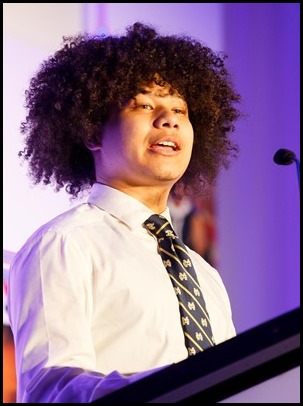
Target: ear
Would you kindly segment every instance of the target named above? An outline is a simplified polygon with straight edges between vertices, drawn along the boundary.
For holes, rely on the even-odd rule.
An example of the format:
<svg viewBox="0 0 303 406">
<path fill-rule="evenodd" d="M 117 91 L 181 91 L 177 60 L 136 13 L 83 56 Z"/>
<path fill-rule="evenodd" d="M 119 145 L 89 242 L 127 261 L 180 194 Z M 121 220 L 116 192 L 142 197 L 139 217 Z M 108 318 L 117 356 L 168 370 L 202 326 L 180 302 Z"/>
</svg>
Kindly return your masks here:
<svg viewBox="0 0 303 406">
<path fill-rule="evenodd" d="M 84 138 L 83 142 L 88 149 L 92 151 L 97 151 L 102 149 L 102 143 L 101 139 L 102 139 L 103 128 L 103 124 L 101 124 L 99 123 L 96 127 L 93 133 L 90 138 L 95 138 L 95 140 L 87 140 Z"/>
<path fill-rule="evenodd" d="M 89 150 L 94 151 L 101 150 L 102 148 L 101 142 L 100 144 L 96 144 L 91 142 L 85 142 L 85 145 Z"/>
</svg>

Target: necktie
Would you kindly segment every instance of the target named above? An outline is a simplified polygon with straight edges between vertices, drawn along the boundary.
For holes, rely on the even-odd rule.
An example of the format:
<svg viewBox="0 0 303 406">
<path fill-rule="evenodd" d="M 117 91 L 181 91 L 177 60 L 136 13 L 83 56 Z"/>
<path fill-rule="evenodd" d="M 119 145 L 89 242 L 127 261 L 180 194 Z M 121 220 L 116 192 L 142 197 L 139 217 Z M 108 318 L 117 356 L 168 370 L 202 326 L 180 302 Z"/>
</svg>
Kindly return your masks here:
<svg viewBox="0 0 303 406">
<path fill-rule="evenodd" d="M 162 216 L 156 215 L 151 216 L 144 222 L 144 226 L 157 238 L 159 252 L 174 288 L 179 303 L 180 317 L 185 339 L 185 344 L 189 355 L 195 355 L 197 352 L 202 351 L 214 345 L 213 337 L 208 314 L 206 310 L 205 302 L 192 263 L 185 246 L 175 233 L 168 220 Z"/>
</svg>

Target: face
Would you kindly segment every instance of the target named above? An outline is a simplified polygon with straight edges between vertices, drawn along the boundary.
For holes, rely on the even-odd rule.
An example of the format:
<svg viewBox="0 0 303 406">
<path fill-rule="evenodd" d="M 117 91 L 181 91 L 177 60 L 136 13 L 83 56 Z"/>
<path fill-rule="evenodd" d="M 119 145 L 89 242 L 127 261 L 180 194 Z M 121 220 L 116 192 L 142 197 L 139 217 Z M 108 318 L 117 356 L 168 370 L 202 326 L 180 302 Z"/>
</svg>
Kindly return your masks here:
<svg viewBox="0 0 303 406">
<path fill-rule="evenodd" d="M 104 128 L 101 145 L 95 153 L 96 170 L 97 174 L 97 180 L 119 188 L 128 187 L 166 185 L 170 187 L 183 175 L 189 163 L 193 145 L 193 129 L 189 120 L 187 104 L 178 94 L 171 95 L 167 88 L 156 85 L 150 85 L 142 88 L 136 96 L 127 102 L 121 110 L 112 116 Z"/>
</svg>

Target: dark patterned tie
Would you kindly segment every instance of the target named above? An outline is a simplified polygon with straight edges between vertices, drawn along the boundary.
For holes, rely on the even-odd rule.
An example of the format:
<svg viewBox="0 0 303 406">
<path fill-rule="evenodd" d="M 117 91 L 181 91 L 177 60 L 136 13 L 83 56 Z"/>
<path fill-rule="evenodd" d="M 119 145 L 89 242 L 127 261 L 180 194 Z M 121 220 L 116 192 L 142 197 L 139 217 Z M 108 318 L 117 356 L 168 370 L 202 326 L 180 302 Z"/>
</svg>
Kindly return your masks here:
<svg viewBox="0 0 303 406">
<path fill-rule="evenodd" d="M 175 233 L 168 220 L 162 216 L 156 215 L 151 216 L 144 222 L 144 226 L 157 238 L 159 250 L 164 264 L 172 283 L 178 299 L 182 326 L 185 338 L 185 344 L 189 355 L 195 355 L 197 352 L 202 351 L 214 345 L 214 341 L 209 319 L 201 289 L 198 282 L 192 263 L 185 246 Z"/>
</svg>

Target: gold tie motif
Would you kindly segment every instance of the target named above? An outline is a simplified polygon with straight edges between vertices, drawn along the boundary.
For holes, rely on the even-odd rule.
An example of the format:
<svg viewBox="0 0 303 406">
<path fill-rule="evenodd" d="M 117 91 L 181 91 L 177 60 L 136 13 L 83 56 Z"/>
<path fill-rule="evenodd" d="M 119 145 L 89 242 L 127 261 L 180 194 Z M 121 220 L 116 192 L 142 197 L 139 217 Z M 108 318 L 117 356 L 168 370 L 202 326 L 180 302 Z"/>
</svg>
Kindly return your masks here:
<svg viewBox="0 0 303 406">
<path fill-rule="evenodd" d="M 214 345 L 214 341 L 209 319 L 201 289 L 198 282 L 194 268 L 185 246 L 175 233 L 167 219 L 156 214 L 151 216 L 144 222 L 144 226 L 157 238 L 159 251 L 166 269 L 173 285 L 179 304 L 181 323 L 184 332 L 185 340 L 185 344 L 189 355 L 195 355 L 197 352 L 202 351 Z"/>
</svg>

